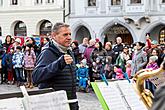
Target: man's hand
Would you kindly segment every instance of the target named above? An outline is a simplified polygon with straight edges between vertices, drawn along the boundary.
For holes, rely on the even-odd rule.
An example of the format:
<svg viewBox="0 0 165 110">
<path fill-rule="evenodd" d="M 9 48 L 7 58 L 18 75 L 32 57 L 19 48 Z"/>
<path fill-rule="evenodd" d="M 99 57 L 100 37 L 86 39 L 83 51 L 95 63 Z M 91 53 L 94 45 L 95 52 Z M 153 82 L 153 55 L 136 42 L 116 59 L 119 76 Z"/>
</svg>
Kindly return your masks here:
<svg viewBox="0 0 165 110">
<path fill-rule="evenodd" d="M 66 63 L 67 64 L 71 64 L 73 61 L 73 59 L 70 55 L 66 54 L 64 55 L 64 59 Z"/>
</svg>

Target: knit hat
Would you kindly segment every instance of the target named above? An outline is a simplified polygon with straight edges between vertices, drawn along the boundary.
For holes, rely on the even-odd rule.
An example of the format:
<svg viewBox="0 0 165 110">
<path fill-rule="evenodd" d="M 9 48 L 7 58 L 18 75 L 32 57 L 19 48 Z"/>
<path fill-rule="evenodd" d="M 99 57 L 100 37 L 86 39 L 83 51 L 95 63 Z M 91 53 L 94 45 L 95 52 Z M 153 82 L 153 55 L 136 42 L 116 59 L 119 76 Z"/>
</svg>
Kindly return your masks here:
<svg viewBox="0 0 165 110">
<path fill-rule="evenodd" d="M 85 66 L 86 66 L 87 62 L 86 59 L 84 59 L 80 62 Z"/>
<path fill-rule="evenodd" d="M 155 40 L 154 40 L 150 43 L 156 45 L 159 43 Z"/>
<path fill-rule="evenodd" d="M 158 56 L 150 56 L 152 57 L 148 58 L 154 62 L 157 60 L 158 60 Z"/>
<path fill-rule="evenodd" d="M 16 38 L 15 42 L 21 43 L 21 39 L 20 38 Z"/>
<path fill-rule="evenodd" d="M 132 60 L 129 60 L 125 63 L 128 64 L 132 64 Z"/>
</svg>

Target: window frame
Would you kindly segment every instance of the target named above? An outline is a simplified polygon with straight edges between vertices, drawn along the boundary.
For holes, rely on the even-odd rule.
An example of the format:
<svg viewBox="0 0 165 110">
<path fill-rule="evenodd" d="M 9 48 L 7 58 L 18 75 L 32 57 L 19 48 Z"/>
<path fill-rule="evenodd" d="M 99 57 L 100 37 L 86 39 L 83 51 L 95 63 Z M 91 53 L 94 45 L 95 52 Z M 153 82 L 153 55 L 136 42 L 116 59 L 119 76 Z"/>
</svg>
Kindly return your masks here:
<svg viewBox="0 0 165 110">
<path fill-rule="evenodd" d="M 55 3 L 55 0 L 47 0 L 46 3 L 51 4 Z"/>
<path fill-rule="evenodd" d="M 15 24 L 15 26 L 14 26 L 14 34 L 15 36 L 27 36 L 27 28 L 25 23 L 21 21 L 19 21 Z M 25 30 L 19 30 L 21 28 L 19 26 L 22 23 L 24 24 L 24 28 L 25 28 Z M 22 32 L 18 34 L 18 32 Z M 18 26 L 18 27 L 17 26 Z M 24 31 L 25 31 L 25 32 Z M 24 32 L 24 33 L 23 32 Z M 18 34 L 18 35 L 17 34 Z"/>
<path fill-rule="evenodd" d="M 121 1 L 120 2 L 120 4 L 117 4 L 117 0 L 116 0 L 116 4 L 113 4 L 113 1 L 115 0 L 111 0 L 111 6 L 120 6 L 121 4 L 122 0 L 118 0 Z"/>
<path fill-rule="evenodd" d="M 87 7 L 96 7 L 97 5 L 97 0 L 88 0 L 87 3 Z M 89 5 L 90 1 L 93 2 L 91 1 L 95 1 L 95 5 Z"/>
<path fill-rule="evenodd" d="M 49 20 L 46 20 L 42 22 L 39 28 L 39 34 L 42 36 L 47 36 L 49 34 L 51 34 L 51 32 L 53 25 Z M 42 26 L 46 24 L 46 23 L 50 23 L 51 24 L 50 29 L 48 28 L 49 26 L 48 27 L 44 26 L 46 27 Z M 47 28 L 45 30 L 42 28 Z M 45 33 L 46 31 L 46 34 Z"/>
<path fill-rule="evenodd" d="M 11 0 L 11 5 L 18 5 L 18 0 Z"/>
<path fill-rule="evenodd" d="M 132 0 L 130 0 L 130 4 L 132 5 L 133 4 L 142 4 L 143 3 L 142 0 L 140 0 L 140 3 L 132 3 Z"/>
<path fill-rule="evenodd" d="M 159 36 L 158 41 L 159 39 L 159 44 L 163 44 L 164 41 L 165 43 L 165 41 L 162 40 L 165 39 L 165 27 L 161 29 L 159 33 Z M 163 33 L 163 31 L 164 31 L 164 32 Z M 161 37 L 162 37 L 162 38 L 161 39 Z"/>
<path fill-rule="evenodd" d="M 35 0 L 35 4 L 39 5 L 37 4 L 43 4 L 43 0 Z"/>
</svg>

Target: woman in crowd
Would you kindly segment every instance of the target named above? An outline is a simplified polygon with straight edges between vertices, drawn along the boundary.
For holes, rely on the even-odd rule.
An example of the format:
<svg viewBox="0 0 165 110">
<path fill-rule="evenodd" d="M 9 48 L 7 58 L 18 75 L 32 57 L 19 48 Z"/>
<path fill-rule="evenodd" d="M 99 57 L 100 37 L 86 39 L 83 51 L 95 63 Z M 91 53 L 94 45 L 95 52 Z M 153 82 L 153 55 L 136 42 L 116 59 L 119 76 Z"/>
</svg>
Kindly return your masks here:
<svg viewBox="0 0 165 110">
<path fill-rule="evenodd" d="M 75 59 L 75 64 L 79 64 L 79 59 L 80 61 L 81 56 L 79 52 L 78 41 L 73 41 L 71 44 L 72 51 Z"/>
<path fill-rule="evenodd" d="M 91 56 L 92 58 L 92 62 L 96 62 L 96 58 L 99 57 L 106 58 L 107 54 L 106 50 L 104 49 L 102 44 L 99 40 L 99 42 L 96 42 L 95 47 L 93 51 Z"/>
<path fill-rule="evenodd" d="M 3 47 L 7 48 L 6 49 L 6 51 L 7 53 L 11 51 L 10 50 L 9 48 L 12 43 L 12 37 L 9 35 L 7 35 L 5 39 L 5 43 L 3 43 Z"/>
<path fill-rule="evenodd" d="M 126 72 L 126 70 L 125 66 L 127 61 L 130 60 L 129 47 L 128 46 L 124 46 L 123 50 L 119 55 L 116 60 L 116 65 L 119 65 L 121 67 L 123 72 Z"/>
<path fill-rule="evenodd" d="M 131 69 L 132 67 L 131 73 L 131 77 L 133 77 L 136 73 L 138 71 L 142 69 L 146 66 L 147 62 L 147 53 L 143 51 L 143 46 L 144 48 L 145 44 L 141 42 L 137 42 L 136 45 L 136 49 L 133 54 L 132 61 Z"/>
</svg>

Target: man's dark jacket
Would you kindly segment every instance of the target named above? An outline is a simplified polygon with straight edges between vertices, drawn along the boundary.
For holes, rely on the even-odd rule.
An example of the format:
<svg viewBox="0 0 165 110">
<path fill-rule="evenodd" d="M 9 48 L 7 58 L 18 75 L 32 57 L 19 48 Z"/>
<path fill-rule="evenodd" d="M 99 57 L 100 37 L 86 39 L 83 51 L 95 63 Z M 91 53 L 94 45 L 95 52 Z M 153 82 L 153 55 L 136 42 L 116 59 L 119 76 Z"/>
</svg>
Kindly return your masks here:
<svg viewBox="0 0 165 110">
<path fill-rule="evenodd" d="M 60 52 L 58 48 L 52 43 L 54 42 L 50 42 L 46 44 L 42 52 L 41 53 L 38 57 L 37 61 L 36 66 L 32 74 L 33 83 L 38 84 L 40 89 L 45 88 L 47 88 L 52 87 L 55 91 L 60 90 L 65 90 L 67 93 L 68 99 L 75 99 L 77 98 L 76 93 L 76 83 L 75 64 L 71 64 L 67 65 L 64 60 L 64 53 Z M 73 106 L 75 107 L 71 107 L 71 109 L 72 110 L 76 110 L 78 109 L 78 105 L 76 102 L 76 106 L 74 103 Z M 72 56 L 73 56 L 71 52 L 67 52 Z M 71 104 L 69 105 L 71 106 Z"/>
</svg>

